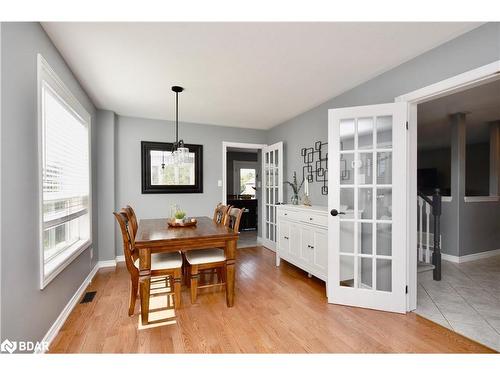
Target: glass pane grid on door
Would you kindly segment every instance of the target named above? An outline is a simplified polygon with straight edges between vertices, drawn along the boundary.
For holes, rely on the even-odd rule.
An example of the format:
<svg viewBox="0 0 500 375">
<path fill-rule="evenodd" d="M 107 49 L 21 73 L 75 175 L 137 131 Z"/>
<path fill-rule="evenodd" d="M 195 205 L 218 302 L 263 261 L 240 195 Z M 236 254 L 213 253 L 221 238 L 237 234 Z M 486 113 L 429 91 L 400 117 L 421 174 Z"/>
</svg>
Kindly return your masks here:
<svg viewBox="0 0 500 375">
<path fill-rule="evenodd" d="M 264 234 L 266 239 L 274 242 L 276 241 L 277 227 L 277 219 L 276 215 L 277 211 L 277 206 L 279 199 L 280 184 L 279 167 L 279 150 L 275 149 L 275 150 L 266 151 L 264 158 L 264 188 L 265 210 L 264 214 L 265 230 Z"/>
<path fill-rule="evenodd" d="M 340 120 L 340 211 L 345 211 L 347 215 L 340 217 L 340 244 L 339 248 L 340 286 L 362 289 L 368 289 L 390 292 L 392 283 L 392 251 L 391 247 L 392 231 L 392 116 L 383 116 Z"/>
</svg>

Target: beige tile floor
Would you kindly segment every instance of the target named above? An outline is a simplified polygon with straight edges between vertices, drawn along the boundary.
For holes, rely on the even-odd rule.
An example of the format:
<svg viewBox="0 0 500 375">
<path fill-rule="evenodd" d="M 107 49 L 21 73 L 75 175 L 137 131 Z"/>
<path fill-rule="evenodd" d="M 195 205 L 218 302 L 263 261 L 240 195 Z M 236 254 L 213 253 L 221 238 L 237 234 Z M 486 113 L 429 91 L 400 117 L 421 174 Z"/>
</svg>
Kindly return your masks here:
<svg viewBox="0 0 500 375">
<path fill-rule="evenodd" d="M 476 261 L 458 264 L 445 261 L 442 262 L 442 281 L 432 281 L 432 271 L 423 272 L 418 274 L 417 308 L 416 313 L 459 333 L 494 349 L 500 352 L 500 255 Z"/>
</svg>

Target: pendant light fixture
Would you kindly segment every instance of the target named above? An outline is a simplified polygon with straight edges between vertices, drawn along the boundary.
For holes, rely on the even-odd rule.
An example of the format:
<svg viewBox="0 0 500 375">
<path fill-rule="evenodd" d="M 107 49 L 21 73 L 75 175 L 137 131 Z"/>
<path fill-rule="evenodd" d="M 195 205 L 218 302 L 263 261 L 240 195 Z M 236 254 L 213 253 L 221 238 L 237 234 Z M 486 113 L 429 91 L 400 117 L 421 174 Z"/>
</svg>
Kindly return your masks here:
<svg viewBox="0 0 500 375">
<path fill-rule="evenodd" d="M 184 144 L 184 142 L 181 138 L 179 141 L 179 135 L 178 112 L 178 99 L 179 93 L 185 89 L 179 86 L 172 86 L 172 91 L 175 92 L 176 98 L 176 108 L 175 110 L 176 114 L 175 123 L 176 135 L 176 139 L 173 145 L 171 153 L 165 156 L 165 152 L 162 156 L 162 169 L 164 169 L 166 165 L 179 165 L 185 163 L 189 161 L 189 150 Z"/>
</svg>

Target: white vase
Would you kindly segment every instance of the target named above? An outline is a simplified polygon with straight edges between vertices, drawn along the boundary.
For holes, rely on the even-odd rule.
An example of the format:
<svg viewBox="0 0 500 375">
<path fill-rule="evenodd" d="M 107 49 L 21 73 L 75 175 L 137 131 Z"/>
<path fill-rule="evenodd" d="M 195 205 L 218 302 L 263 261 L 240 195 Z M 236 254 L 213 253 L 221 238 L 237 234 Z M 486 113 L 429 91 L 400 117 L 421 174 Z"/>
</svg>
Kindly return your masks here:
<svg viewBox="0 0 500 375">
<path fill-rule="evenodd" d="M 175 222 L 175 223 L 179 224 L 183 224 L 184 220 L 185 219 L 177 219 L 176 217 Z"/>
</svg>

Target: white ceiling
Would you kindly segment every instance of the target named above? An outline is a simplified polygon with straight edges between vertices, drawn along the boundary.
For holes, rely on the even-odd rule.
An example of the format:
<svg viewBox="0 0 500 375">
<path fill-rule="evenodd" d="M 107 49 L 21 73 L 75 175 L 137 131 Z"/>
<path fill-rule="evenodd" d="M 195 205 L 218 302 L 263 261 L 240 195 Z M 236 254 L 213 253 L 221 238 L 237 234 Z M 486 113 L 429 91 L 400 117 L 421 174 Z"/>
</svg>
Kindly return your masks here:
<svg viewBox="0 0 500 375">
<path fill-rule="evenodd" d="M 229 126 L 268 129 L 320 104 L 333 97 L 463 33 L 477 27 L 479 23 L 226 23 L 63 23 L 42 23 L 44 28 L 96 105 L 123 115 L 170 120 L 174 118 L 174 95 L 170 90 L 171 85 L 182 85 L 186 90 L 180 97 L 180 120 L 184 121 Z"/>
<path fill-rule="evenodd" d="M 500 79 L 489 83 L 425 103 L 418 105 L 418 143 L 419 149 L 434 149 L 448 147 L 451 143 L 451 136 L 450 115 L 458 112 L 462 112 L 466 114 L 466 140 L 468 144 L 480 143 L 489 141 L 489 129 L 488 122 L 500 120 Z"/>
</svg>

